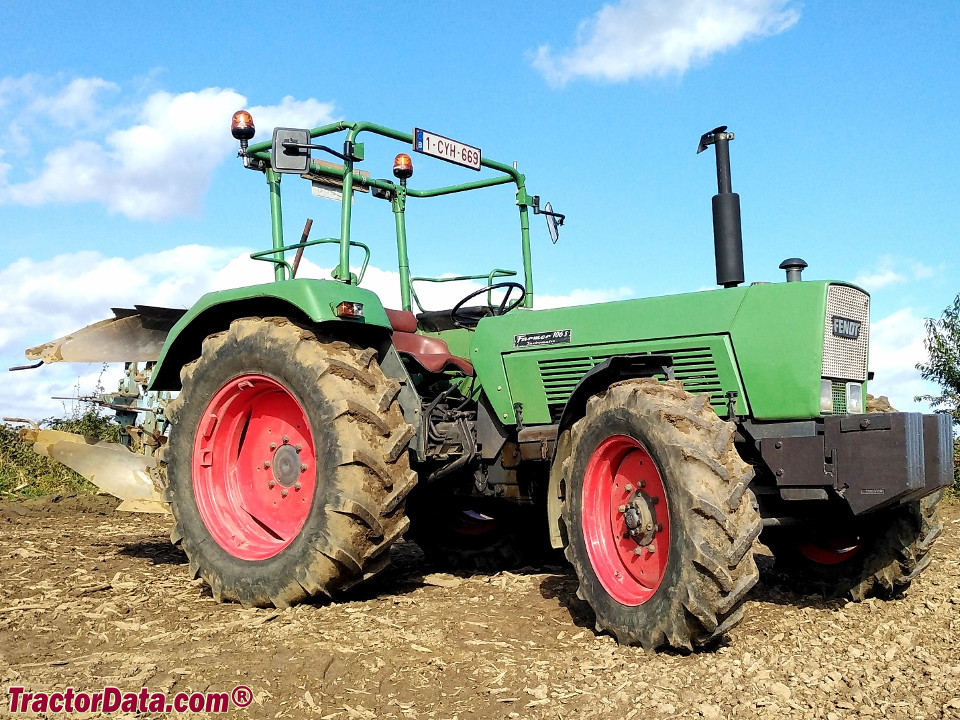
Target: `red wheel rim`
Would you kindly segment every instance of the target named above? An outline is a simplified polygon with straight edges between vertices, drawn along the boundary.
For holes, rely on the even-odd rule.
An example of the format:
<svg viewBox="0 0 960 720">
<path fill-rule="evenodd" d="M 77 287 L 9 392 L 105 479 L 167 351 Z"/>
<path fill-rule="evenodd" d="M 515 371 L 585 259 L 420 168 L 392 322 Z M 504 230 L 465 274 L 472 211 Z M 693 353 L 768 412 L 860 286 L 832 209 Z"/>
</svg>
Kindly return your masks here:
<svg viewBox="0 0 960 720">
<path fill-rule="evenodd" d="M 815 563 L 826 565 L 835 565 L 845 562 L 857 554 L 864 545 L 859 538 L 842 535 L 837 535 L 832 537 L 797 542 L 797 550 L 806 558 Z"/>
<path fill-rule="evenodd" d="M 466 536 L 480 536 L 488 534 L 498 529 L 498 523 L 495 518 L 473 510 L 456 510 L 453 515 L 445 519 L 444 523 L 446 528 L 457 535 Z"/>
<path fill-rule="evenodd" d="M 214 540 L 228 553 L 243 560 L 262 560 L 276 555 L 290 544 L 303 527 L 311 508 L 316 488 L 316 467 L 313 437 L 306 414 L 301 405 L 279 381 L 262 375 L 243 375 L 228 382 L 218 391 L 203 412 L 194 442 L 192 464 L 194 494 L 201 518 Z"/>
<path fill-rule="evenodd" d="M 583 509 L 582 526 L 588 557 L 600 583 L 612 598 L 623 605 L 634 606 L 643 604 L 655 594 L 663 579 L 669 555 L 670 539 L 670 523 L 665 490 L 659 470 L 647 451 L 637 440 L 628 436 L 618 435 L 607 438 L 597 447 L 589 461 L 583 481 L 582 502 Z M 628 512 L 637 507 L 645 507 L 646 521 L 640 526 L 645 535 L 641 540 L 629 535 Z"/>
</svg>

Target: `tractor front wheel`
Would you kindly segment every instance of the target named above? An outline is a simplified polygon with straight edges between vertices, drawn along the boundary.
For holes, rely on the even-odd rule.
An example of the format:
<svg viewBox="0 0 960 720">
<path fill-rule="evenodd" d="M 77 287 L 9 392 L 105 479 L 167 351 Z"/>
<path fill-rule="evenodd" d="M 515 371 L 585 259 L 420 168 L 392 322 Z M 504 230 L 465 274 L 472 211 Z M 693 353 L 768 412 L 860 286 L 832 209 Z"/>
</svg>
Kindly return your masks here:
<svg viewBox="0 0 960 720">
<path fill-rule="evenodd" d="M 875 517 L 849 521 L 842 532 L 835 528 L 810 526 L 781 531 L 764 539 L 775 557 L 775 569 L 790 587 L 799 592 L 819 594 L 828 598 L 844 597 L 857 601 L 873 596 L 892 597 L 906 590 L 917 575 L 924 570 L 931 560 L 930 549 L 943 530 L 938 510 L 942 495 L 941 491 Z"/>
<path fill-rule="evenodd" d="M 664 646 L 689 649 L 717 638 L 740 620 L 744 598 L 759 577 L 753 554 L 753 544 L 761 529 L 761 521 L 747 486 L 754 473 L 739 457 L 733 445 L 733 425 L 720 420 L 710 406 L 708 396 L 694 396 L 684 391 L 680 382 L 642 379 L 617 383 L 588 401 L 586 415 L 571 427 L 570 455 L 562 462 L 565 481 L 564 520 L 569 541 L 566 552 L 580 579 L 578 597 L 590 603 L 596 615 L 596 629 L 614 634 L 618 642 L 652 648 Z"/>
<path fill-rule="evenodd" d="M 381 373 L 374 351 L 323 338 L 284 318 L 245 318 L 233 322 L 228 330 L 205 338 L 200 358 L 181 369 L 182 391 L 168 410 L 172 422 L 167 457 L 168 495 L 175 521 L 171 539 L 183 546 L 193 574 L 207 581 L 216 599 L 263 607 L 286 607 L 317 593 L 328 596 L 375 574 L 386 565 L 389 548 L 407 528 L 403 502 L 416 481 L 406 453 L 412 429 L 404 422 L 396 398 L 400 387 Z"/>
</svg>

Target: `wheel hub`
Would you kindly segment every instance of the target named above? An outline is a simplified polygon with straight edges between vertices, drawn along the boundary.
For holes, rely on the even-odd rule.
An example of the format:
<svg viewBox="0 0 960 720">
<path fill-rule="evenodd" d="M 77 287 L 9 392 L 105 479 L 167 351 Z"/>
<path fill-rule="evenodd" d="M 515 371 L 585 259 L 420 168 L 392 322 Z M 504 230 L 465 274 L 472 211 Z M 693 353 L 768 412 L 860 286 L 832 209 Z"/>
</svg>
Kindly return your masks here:
<svg viewBox="0 0 960 720">
<path fill-rule="evenodd" d="M 272 466 L 273 476 L 280 485 L 288 488 L 294 486 L 297 482 L 302 471 L 299 451 L 293 446 L 288 444 L 284 444 L 277 448 L 273 455 Z"/>
<path fill-rule="evenodd" d="M 623 514 L 623 518 L 627 534 L 636 541 L 639 546 L 649 546 L 653 541 L 660 527 L 657 523 L 654 499 L 641 490 L 637 490 L 630 503 L 626 505 Z"/>
</svg>

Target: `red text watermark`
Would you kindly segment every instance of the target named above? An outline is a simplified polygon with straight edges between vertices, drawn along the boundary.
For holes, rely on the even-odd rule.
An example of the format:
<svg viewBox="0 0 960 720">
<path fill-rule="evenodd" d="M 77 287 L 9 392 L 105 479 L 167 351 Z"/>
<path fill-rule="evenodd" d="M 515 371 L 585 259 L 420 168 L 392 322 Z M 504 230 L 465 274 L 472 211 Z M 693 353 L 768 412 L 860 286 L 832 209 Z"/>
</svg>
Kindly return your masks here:
<svg viewBox="0 0 960 720">
<path fill-rule="evenodd" d="M 9 687 L 8 692 L 10 713 L 64 712 L 69 713 L 104 712 L 173 712 L 180 713 L 191 712 L 224 713 L 233 708 L 244 708 L 250 705 L 254 695 L 248 686 L 236 686 L 231 692 L 202 692 L 193 693 L 179 692 L 170 696 L 162 692 L 151 692 L 147 687 L 135 692 L 125 692 L 115 687 L 108 687 L 95 691 L 79 691 L 69 687 L 61 692 L 28 691 L 22 687 Z"/>
</svg>

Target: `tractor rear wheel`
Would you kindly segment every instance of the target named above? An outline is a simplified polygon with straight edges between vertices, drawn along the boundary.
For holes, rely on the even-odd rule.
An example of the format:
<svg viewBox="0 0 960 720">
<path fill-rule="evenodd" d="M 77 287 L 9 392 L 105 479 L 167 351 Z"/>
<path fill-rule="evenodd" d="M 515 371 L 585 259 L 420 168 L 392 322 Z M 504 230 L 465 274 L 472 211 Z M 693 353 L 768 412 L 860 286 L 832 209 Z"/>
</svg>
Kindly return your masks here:
<svg viewBox="0 0 960 720">
<path fill-rule="evenodd" d="M 859 602 L 871 596 L 892 597 L 906 590 L 917 575 L 924 570 L 931 560 L 930 550 L 943 529 L 938 513 L 941 491 L 874 518 L 854 522 L 842 533 L 826 528 L 800 528 L 763 538 L 775 556 L 775 569 L 797 592 L 814 593 L 830 598 L 846 597 Z"/>
<path fill-rule="evenodd" d="M 375 351 L 323 338 L 285 318 L 245 318 L 234 321 L 228 330 L 205 338 L 201 357 L 181 370 L 182 391 L 167 409 L 172 422 L 167 456 L 168 496 L 174 517 L 173 542 L 182 544 L 193 574 L 207 581 L 216 599 L 263 607 L 286 607 L 317 593 L 329 596 L 379 572 L 387 563 L 389 548 L 407 528 L 403 502 L 416 481 L 406 452 L 412 429 L 404 422 L 396 399 L 400 387 L 381 373 Z"/>
<path fill-rule="evenodd" d="M 620 643 L 640 645 L 648 649 L 664 646 L 691 649 L 719 637 L 741 619 L 743 599 L 759 577 L 752 550 L 762 524 L 748 485 L 754 473 L 738 456 L 733 444 L 734 426 L 717 418 L 706 395 L 692 396 L 676 380 L 660 384 L 655 378 L 618 382 L 588 401 L 586 415 L 572 426 L 570 452 L 563 465 L 565 484 L 564 520 L 569 541 L 566 552 L 580 579 L 578 596 L 593 606 L 598 631 L 612 633 Z"/>
</svg>

